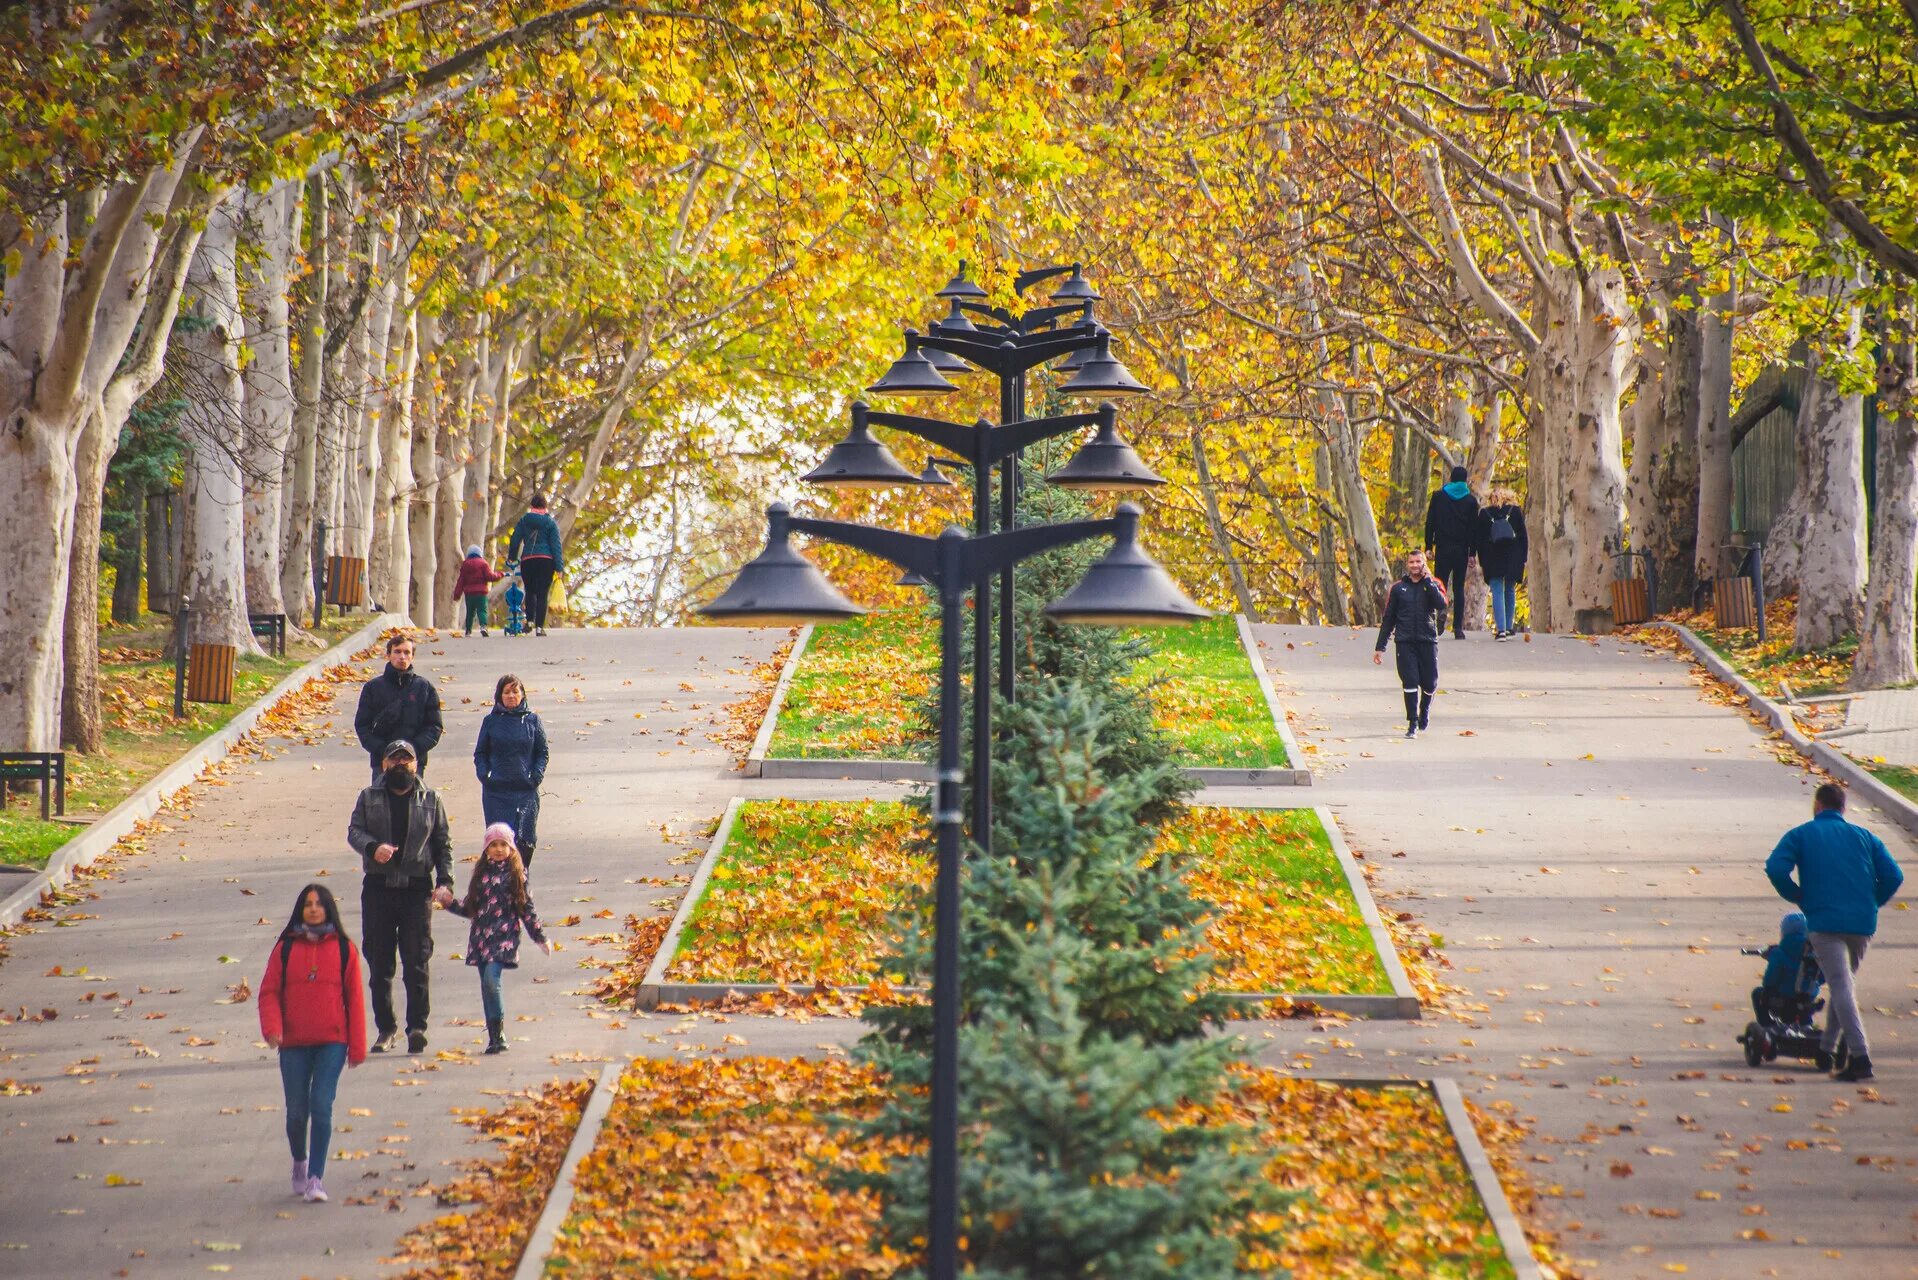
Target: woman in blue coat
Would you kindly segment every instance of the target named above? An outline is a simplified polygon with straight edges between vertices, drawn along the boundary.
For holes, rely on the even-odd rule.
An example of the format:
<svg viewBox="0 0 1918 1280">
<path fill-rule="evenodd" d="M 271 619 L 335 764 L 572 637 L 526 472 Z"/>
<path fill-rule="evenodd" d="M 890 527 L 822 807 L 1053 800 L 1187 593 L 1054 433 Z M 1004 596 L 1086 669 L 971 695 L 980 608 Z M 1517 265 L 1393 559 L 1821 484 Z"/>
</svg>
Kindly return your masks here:
<svg viewBox="0 0 1918 1280">
<path fill-rule="evenodd" d="M 481 785 L 485 823 L 505 823 L 513 829 L 522 864 L 529 869 L 536 846 L 540 787 L 548 764 L 548 742 L 540 718 L 530 710 L 522 681 L 508 673 L 497 682 L 493 708 L 481 723 L 474 751 L 475 769 Z"/>
</svg>

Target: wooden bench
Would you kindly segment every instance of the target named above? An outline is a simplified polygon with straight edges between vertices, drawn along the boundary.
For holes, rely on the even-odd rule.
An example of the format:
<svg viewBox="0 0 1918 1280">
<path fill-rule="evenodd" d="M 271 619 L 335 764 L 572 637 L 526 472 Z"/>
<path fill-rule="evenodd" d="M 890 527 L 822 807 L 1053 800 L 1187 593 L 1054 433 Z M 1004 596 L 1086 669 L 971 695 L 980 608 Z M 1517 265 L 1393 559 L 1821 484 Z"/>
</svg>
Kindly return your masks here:
<svg viewBox="0 0 1918 1280">
<path fill-rule="evenodd" d="M 276 656 L 285 657 L 287 621 L 285 613 L 248 613 L 251 635 L 267 640 L 269 649 Z"/>
<path fill-rule="evenodd" d="M 63 752 L 17 752 L 0 752 L 0 809 L 5 807 L 8 789 L 14 781 L 35 780 L 39 781 L 41 817 L 44 822 L 50 818 L 49 799 L 53 800 L 53 811 L 65 817 L 65 758 Z"/>
</svg>

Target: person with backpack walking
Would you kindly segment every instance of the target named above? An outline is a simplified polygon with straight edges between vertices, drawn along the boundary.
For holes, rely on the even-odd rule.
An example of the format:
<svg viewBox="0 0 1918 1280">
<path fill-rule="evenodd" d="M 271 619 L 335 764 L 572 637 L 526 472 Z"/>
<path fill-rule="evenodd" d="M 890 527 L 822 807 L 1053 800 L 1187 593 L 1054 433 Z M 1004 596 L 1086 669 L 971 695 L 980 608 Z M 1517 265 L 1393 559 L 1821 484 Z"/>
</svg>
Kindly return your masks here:
<svg viewBox="0 0 1918 1280">
<path fill-rule="evenodd" d="M 1395 643 L 1396 664 L 1401 681 L 1407 725 L 1404 737 L 1410 739 L 1429 727 L 1429 710 L 1438 680 L 1437 642 L 1448 602 L 1444 588 L 1427 573 L 1425 552 L 1414 548 L 1406 557 L 1406 573 L 1389 590 L 1373 658 L 1374 665 L 1381 665 L 1388 638 Z"/>
<path fill-rule="evenodd" d="M 1465 576 L 1477 552 L 1479 505 L 1467 482 L 1467 470 L 1462 466 L 1453 466 L 1448 483 L 1431 494 L 1424 530 L 1424 546 L 1437 577 L 1452 601 L 1452 628 L 1455 638 L 1463 639 Z"/>
<path fill-rule="evenodd" d="M 383 779 L 387 749 L 395 740 L 404 740 L 415 758 L 415 772 L 423 776 L 430 751 L 440 741 L 443 731 L 441 700 L 432 682 L 414 671 L 415 643 L 409 635 L 397 634 L 388 637 L 385 647 L 387 665 L 381 673 L 363 684 L 353 724 L 360 744 L 368 753 L 372 771 L 371 784 L 377 787 Z"/>
<path fill-rule="evenodd" d="M 461 564 L 452 597 L 456 602 L 464 598 L 465 610 L 463 635 L 469 638 L 477 622 L 482 638 L 488 637 L 488 591 L 491 584 L 500 580 L 505 576 L 501 571 L 494 570 L 483 556 L 478 544 L 466 548 L 466 555 Z"/>
<path fill-rule="evenodd" d="M 516 968 L 521 926 L 546 955 L 552 953 L 530 896 L 525 869 L 514 844 L 515 831 L 504 823 L 492 823 L 483 834 L 483 854 L 475 865 L 465 898 L 448 903 L 447 910 L 471 921 L 465 963 L 479 969 L 483 1010 L 488 1032 L 487 1055 L 506 1052 L 501 980 L 504 969 Z"/>
<path fill-rule="evenodd" d="M 396 1047 L 399 1025 L 393 1004 L 391 986 L 398 957 L 406 995 L 406 1026 L 409 1053 L 420 1054 L 426 1047 L 430 1007 L 428 963 L 432 954 L 431 919 L 433 902 L 444 905 L 452 901 L 451 841 L 445 809 L 438 796 L 417 777 L 413 745 L 401 739 L 387 745 L 383 782 L 360 792 L 347 830 L 348 845 L 363 859 L 362 925 L 377 1038 L 369 1051 L 382 1054 Z"/>
<path fill-rule="evenodd" d="M 510 537 L 506 558 L 509 563 L 516 561 L 525 587 L 527 615 L 536 635 L 544 636 L 548 600 L 554 577 L 565 569 L 559 527 L 548 511 L 545 495 L 535 493 L 526 512 L 518 519 Z"/>
<path fill-rule="evenodd" d="M 1845 819 L 1847 792 L 1837 783 L 1824 783 L 1814 793 L 1812 820 L 1790 830 L 1781 838 L 1765 864 L 1765 873 L 1782 899 L 1798 905 L 1807 920 L 1809 943 L 1828 986 L 1826 1020 L 1816 1061 L 1821 1070 L 1831 1071 L 1840 1033 L 1844 1038 L 1850 1061 L 1834 1078 L 1849 1083 L 1873 1079 L 1867 1038 L 1857 1002 L 1854 978 L 1876 929 L 1878 912 L 1900 889 L 1904 875 L 1879 836 Z"/>
<path fill-rule="evenodd" d="M 322 1178 L 332 1129 L 332 1110 L 342 1069 L 362 1065 L 367 1054 L 365 1005 L 362 995 L 360 957 L 345 933 L 335 898 L 326 886 L 311 882 L 300 891 L 289 920 L 272 951 L 259 984 L 256 1002 L 263 1040 L 278 1053 L 284 1096 L 286 1131 L 292 1157 L 291 1193 L 312 1203 L 328 1200 Z"/>
<path fill-rule="evenodd" d="M 523 683 L 510 673 L 498 678 L 492 711 L 482 720 L 474 748 L 475 771 L 482 788 L 483 814 L 489 829 L 500 823 L 511 829 L 522 865 L 528 872 L 536 846 L 540 788 L 549 762 L 548 740 L 539 716 L 531 711 Z"/>
<path fill-rule="evenodd" d="M 1477 543 L 1478 563 L 1488 586 L 1494 618 L 1495 639 L 1502 640 L 1515 634 L 1516 589 L 1523 582 L 1528 551 L 1528 540 L 1522 510 L 1512 489 L 1498 486 L 1488 495 L 1490 504 L 1480 511 Z"/>
</svg>

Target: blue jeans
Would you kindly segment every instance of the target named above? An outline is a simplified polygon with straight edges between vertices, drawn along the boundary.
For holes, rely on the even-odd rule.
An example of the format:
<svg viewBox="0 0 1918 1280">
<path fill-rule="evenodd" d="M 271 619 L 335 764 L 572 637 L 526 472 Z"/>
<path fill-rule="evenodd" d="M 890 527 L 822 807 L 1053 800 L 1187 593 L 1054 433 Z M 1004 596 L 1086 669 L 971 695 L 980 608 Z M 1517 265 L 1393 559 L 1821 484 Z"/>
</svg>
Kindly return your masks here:
<svg viewBox="0 0 1918 1280">
<path fill-rule="evenodd" d="M 1516 581 L 1510 578 L 1495 578 L 1487 580 L 1495 622 L 1495 630 L 1504 633 L 1514 632 L 1516 597 Z"/>
<path fill-rule="evenodd" d="M 501 996 L 501 979 L 505 966 L 500 962 L 485 962 L 478 965 L 481 984 L 482 1003 L 485 1017 L 490 1021 L 503 1021 L 503 1006 Z"/>
<path fill-rule="evenodd" d="M 306 1159 L 309 1175 L 317 1179 L 323 1172 L 332 1126 L 332 1110 L 338 1082 L 348 1056 L 346 1043 L 280 1048 L 279 1059 L 285 1097 L 286 1129 L 293 1160 Z"/>
</svg>

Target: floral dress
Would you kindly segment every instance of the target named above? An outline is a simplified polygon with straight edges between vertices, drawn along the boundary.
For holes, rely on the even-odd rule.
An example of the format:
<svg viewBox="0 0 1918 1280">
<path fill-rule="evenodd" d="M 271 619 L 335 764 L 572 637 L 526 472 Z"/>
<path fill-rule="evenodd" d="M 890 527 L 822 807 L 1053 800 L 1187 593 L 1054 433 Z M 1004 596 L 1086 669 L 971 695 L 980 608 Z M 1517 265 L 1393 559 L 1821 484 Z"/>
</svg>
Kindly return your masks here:
<svg viewBox="0 0 1918 1280">
<path fill-rule="evenodd" d="M 477 911 L 469 914 L 464 899 L 457 899 L 447 907 L 452 913 L 471 920 L 465 962 L 472 967 L 496 962 L 507 968 L 516 968 L 522 923 L 527 934 L 537 943 L 545 944 L 545 936 L 529 893 L 523 913 L 513 905 L 511 864 L 493 862 L 488 858 L 481 869 Z"/>
</svg>

